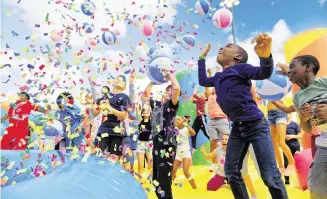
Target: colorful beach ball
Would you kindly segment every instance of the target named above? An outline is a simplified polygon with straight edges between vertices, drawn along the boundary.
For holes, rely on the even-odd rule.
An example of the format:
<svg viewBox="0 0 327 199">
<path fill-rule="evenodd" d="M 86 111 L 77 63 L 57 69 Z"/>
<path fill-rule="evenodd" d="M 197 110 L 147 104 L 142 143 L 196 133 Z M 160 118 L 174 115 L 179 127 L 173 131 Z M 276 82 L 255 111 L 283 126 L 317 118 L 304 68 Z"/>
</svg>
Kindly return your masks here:
<svg viewBox="0 0 327 199">
<path fill-rule="evenodd" d="M 225 28 L 229 26 L 232 22 L 233 19 L 231 11 L 225 8 L 220 8 L 222 9 L 217 10 L 213 16 L 212 20 L 213 20 L 214 25 L 219 28 Z"/>
<path fill-rule="evenodd" d="M 92 33 L 94 31 L 94 27 L 95 28 L 93 23 L 90 23 L 86 22 L 84 23 L 83 24 L 83 28 L 86 34 L 87 33 Z"/>
<path fill-rule="evenodd" d="M 260 97 L 267 100 L 272 101 L 276 101 L 281 99 L 285 97 L 291 90 L 292 84 L 289 80 L 287 76 L 276 73 L 282 69 L 275 67 L 274 66 L 273 72 L 270 78 L 265 80 L 257 80 L 255 84 L 256 90 Z"/>
<path fill-rule="evenodd" d="M 95 4 L 90 1 L 86 1 L 82 3 L 81 6 L 81 10 L 83 13 L 84 14 L 88 16 L 92 16 L 95 12 L 96 11 L 96 7 Z"/>
<path fill-rule="evenodd" d="M 140 28 L 140 30 L 143 35 L 147 36 L 151 36 L 153 34 L 154 30 L 153 26 L 153 22 L 149 20 L 145 20 L 141 23 Z"/>
<path fill-rule="evenodd" d="M 57 120 L 51 120 L 53 121 L 48 121 L 47 123 L 43 125 L 43 129 L 44 133 L 45 136 L 56 137 L 60 135 L 63 135 L 63 127 L 62 123 Z"/>
<path fill-rule="evenodd" d="M 149 48 L 149 50 L 147 52 L 147 56 L 151 58 L 154 54 L 156 52 L 156 48 L 152 47 L 153 48 Z"/>
<path fill-rule="evenodd" d="M 196 9 L 198 14 L 203 15 L 207 14 L 209 10 L 210 6 L 210 5 L 207 0 L 198 0 L 195 5 L 195 9 Z"/>
<path fill-rule="evenodd" d="M 117 39 L 117 37 L 115 33 L 111 31 L 107 32 L 104 32 L 102 35 L 102 40 L 105 44 L 110 45 L 112 45 L 116 43 Z"/>
<path fill-rule="evenodd" d="M 169 80 L 165 79 L 165 74 L 166 74 L 173 70 L 173 60 L 166 56 L 162 55 L 163 56 L 155 56 L 149 60 L 149 62 L 146 67 L 146 71 L 147 75 L 153 84 L 159 85 L 167 82 Z"/>
<path fill-rule="evenodd" d="M 195 46 L 195 38 L 191 35 L 185 35 L 182 40 L 181 43 L 182 47 L 187 50 L 189 50 Z"/>
</svg>

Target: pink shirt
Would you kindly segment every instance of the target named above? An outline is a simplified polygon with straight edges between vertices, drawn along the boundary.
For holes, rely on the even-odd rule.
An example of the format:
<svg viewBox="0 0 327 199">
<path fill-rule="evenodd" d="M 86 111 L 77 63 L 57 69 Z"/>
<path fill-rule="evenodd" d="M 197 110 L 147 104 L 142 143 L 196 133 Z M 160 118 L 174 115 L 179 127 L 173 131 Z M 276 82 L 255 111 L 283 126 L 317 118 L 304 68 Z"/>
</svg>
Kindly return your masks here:
<svg viewBox="0 0 327 199">
<path fill-rule="evenodd" d="M 216 101 L 216 94 L 211 94 L 208 99 L 208 113 L 211 119 L 212 118 L 225 118 L 227 117 L 221 109 L 219 105 Z"/>
<path fill-rule="evenodd" d="M 205 115 L 205 109 L 206 99 L 201 97 L 196 94 L 192 96 L 194 97 L 193 102 L 194 103 L 196 104 L 196 116 L 200 116 Z"/>
</svg>

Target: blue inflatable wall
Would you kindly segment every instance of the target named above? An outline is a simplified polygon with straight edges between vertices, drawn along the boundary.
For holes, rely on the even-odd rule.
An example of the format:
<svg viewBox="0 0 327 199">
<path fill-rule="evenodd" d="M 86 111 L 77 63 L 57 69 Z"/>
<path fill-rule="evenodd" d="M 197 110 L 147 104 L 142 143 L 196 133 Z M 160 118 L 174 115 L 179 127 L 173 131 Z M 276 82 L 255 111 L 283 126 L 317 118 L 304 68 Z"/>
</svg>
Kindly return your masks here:
<svg viewBox="0 0 327 199">
<path fill-rule="evenodd" d="M 146 199 L 147 196 L 141 185 L 136 181 L 132 175 L 124 170 L 119 164 L 110 162 L 105 159 L 93 156 L 89 156 L 86 161 L 81 160 L 83 156 L 73 160 L 67 156 L 55 151 L 40 154 L 38 151 L 30 151 L 28 160 L 22 160 L 21 151 L 2 151 L 2 158 L 8 159 L 8 162 L 13 161 L 17 162 L 11 170 L 5 169 L 7 165 L 2 162 L 2 169 L 7 172 L 3 175 L 13 179 L 6 184 L 9 186 L 2 187 L 2 192 L 1 197 L 8 199 L 36 199 L 40 198 L 53 199 L 115 199 Z M 35 178 L 33 170 L 37 166 L 41 166 L 47 174 L 43 176 Z M 65 159 L 63 163 L 55 168 L 52 167 L 50 162 L 53 162 L 54 158 L 58 161 Z M 23 168 L 25 168 L 30 171 L 25 174 L 17 174 L 17 171 Z M 11 185 L 13 180 L 18 184 Z M 47 170 L 42 164 L 47 165 Z"/>
</svg>

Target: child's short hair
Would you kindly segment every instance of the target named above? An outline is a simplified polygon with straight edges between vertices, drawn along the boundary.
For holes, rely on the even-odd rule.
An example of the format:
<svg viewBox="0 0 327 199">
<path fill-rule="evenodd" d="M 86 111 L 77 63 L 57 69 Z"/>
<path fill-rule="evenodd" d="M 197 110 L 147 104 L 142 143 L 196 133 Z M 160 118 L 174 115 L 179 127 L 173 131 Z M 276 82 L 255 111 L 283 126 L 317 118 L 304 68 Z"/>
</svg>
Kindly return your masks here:
<svg viewBox="0 0 327 199">
<path fill-rule="evenodd" d="M 27 100 L 30 100 L 30 95 L 26 92 L 22 91 L 24 92 L 21 92 L 19 93 L 25 95 Z"/>
<path fill-rule="evenodd" d="M 240 59 L 240 63 L 247 63 L 248 59 L 248 54 L 242 47 L 238 46 L 239 49 L 238 52 L 242 57 L 242 59 Z"/>
<path fill-rule="evenodd" d="M 320 64 L 317 58 L 311 55 L 301 55 L 303 56 L 298 56 L 293 59 L 293 60 L 296 59 L 301 62 L 301 65 L 312 65 L 313 67 L 313 71 L 315 75 L 317 74 L 320 68 Z"/>
<path fill-rule="evenodd" d="M 185 115 L 184 118 L 187 119 L 188 125 L 191 121 L 191 117 L 187 115 Z"/>
</svg>

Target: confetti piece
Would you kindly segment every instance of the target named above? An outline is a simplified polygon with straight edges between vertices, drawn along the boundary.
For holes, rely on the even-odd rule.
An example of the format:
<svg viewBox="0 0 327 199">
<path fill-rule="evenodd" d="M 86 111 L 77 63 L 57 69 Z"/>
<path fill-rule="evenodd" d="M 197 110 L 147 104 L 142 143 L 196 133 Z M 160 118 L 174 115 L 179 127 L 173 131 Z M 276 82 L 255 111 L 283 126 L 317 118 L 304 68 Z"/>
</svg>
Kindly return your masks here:
<svg viewBox="0 0 327 199">
<path fill-rule="evenodd" d="M 15 164 L 15 161 L 11 161 L 8 167 L 7 166 L 7 170 L 11 170 Z"/>
</svg>

